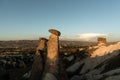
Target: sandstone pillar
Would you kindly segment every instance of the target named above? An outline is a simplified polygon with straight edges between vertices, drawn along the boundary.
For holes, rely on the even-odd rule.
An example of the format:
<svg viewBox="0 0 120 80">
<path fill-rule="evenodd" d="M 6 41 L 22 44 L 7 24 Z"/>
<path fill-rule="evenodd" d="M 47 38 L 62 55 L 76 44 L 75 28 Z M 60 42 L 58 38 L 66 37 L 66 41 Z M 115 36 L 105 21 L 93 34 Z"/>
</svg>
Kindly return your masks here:
<svg viewBox="0 0 120 80">
<path fill-rule="evenodd" d="M 46 71 L 54 74 L 58 74 L 58 65 L 59 61 L 58 63 L 59 59 L 58 61 L 59 57 L 59 37 L 61 33 L 59 31 L 52 29 L 49 30 L 49 31 L 51 34 L 49 38 L 47 49 L 47 54 L 46 67 Z"/>
<path fill-rule="evenodd" d="M 42 74 L 44 69 L 45 62 L 45 58 L 47 46 L 47 39 L 43 38 L 40 38 L 38 47 L 37 48 L 34 58 L 34 60 L 31 73 L 30 80 L 40 80 L 42 78 Z"/>
</svg>

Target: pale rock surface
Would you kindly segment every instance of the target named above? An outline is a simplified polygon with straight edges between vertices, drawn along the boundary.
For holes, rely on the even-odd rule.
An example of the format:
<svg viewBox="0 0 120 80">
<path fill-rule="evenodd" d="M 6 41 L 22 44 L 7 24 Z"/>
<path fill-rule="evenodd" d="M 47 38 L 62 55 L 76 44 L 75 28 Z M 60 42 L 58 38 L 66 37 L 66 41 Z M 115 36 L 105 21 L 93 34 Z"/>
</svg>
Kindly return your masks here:
<svg viewBox="0 0 120 80">
<path fill-rule="evenodd" d="M 45 80 L 57 80 L 57 78 L 51 73 L 46 73 L 44 78 L 42 79 Z"/>
<path fill-rule="evenodd" d="M 114 68 L 112 67 L 112 63 L 114 63 L 114 62 L 115 61 L 119 59 L 120 55 L 120 42 L 117 43 L 109 46 L 102 46 L 96 47 L 98 48 L 94 51 L 93 52 L 92 57 L 89 57 L 77 62 L 76 62 L 71 66 L 66 69 L 67 72 L 74 72 L 78 70 L 81 66 L 83 64 L 84 64 L 80 70 L 78 75 L 72 75 L 74 76 L 70 79 L 73 80 L 120 80 L 120 69 L 119 65 L 116 64 L 119 63 L 117 61 L 116 63 L 115 62 L 116 66 L 116 68 Z M 109 66 L 108 69 L 109 70 L 104 70 L 107 68 L 105 67 L 110 65 L 108 64 L 111 64 L 109 69 Z M 113 61 L 111 61 L 112 59 Z"/>
<path fill-rule="evenodd" d="M 102 46 L 95 50 L 91 55 L 91 57 L 102 56 L 109 54 L 116 50 L 120 49 L 120 42 L 116 43 L 118 44 L 114 44 L 109 46 Z"/>
<path fill-rule="evenodd" d="M 90 58 L 85 58 L 87 59 L 83 60 L 83 64 L 84 62 L 85 64 L 80 72 L 80 74 L 83 74 L 89 70 L 89 71 L 93 70 L 96 66 L 106 61 L 111 58 L 116 56 L 120 54 L 119 51 L 120 50 L 116 51 L 111 54 L 100 57 Z"/>
</svg>

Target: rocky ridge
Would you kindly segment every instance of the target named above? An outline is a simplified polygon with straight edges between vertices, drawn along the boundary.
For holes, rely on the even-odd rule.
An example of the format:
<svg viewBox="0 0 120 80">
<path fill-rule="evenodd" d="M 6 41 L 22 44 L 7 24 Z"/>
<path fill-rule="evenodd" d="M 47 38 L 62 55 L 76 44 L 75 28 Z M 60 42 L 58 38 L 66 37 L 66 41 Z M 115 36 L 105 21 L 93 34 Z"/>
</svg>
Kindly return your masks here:
<svg viewBox="0 0 120 80">
<path fill-rule="evenodd" d="M 71 75 L 73 76 L 69 79 L 72 80 L 119 80 L 120 78 L 120 66 L 119 62 L 120 58 L 120 42 L 117 43 L 113 45 L 105 46 L 100 46 L 94 47 L 96 46 L 92 47 L 97 49 L 94 51 L 93 52 L 90 57 L 88 57 L 82 60 L 76 62 L 65 70 Z M 76 74 L 71 74 L 74 73 Z"/>
</svg>

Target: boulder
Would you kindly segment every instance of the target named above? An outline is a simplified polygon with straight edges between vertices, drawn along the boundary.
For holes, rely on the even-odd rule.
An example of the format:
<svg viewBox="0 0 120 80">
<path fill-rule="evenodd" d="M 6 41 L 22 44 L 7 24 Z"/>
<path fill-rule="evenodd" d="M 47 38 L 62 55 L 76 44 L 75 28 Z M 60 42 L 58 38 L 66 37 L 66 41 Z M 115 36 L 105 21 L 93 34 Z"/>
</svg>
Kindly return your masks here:
<svg viewBox="0 0 120 80">
<path fill-rule="evenodd" d="M 44 77 L 43 76 L 43 80 L 57 80 L 57 78 L 51 73 L 46 73 Z"/>
</svg>

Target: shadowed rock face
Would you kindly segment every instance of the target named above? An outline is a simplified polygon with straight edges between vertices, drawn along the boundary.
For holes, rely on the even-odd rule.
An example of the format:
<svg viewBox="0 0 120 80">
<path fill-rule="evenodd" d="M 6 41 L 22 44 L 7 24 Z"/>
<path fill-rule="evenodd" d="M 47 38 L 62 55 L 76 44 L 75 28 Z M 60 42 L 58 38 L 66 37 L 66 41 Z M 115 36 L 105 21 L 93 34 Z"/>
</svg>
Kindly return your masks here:
<svg viewBox="0 0 120 80">
<path fill-rule="evenodd" d="M 57 74 L 58 72 L 58 62 L 59 52 L 58 54 L 59 50 L 59 47 L 58 49 L 59 44 L 59 40 L 60 32 L 56 30 L 50 29 L 49 31 L 51 34 L 49 38 L 47 50 L 48 54 L 47 52 L 47 58 L 46 67 L 46 71 Z"/>
<path fill-rule="evenodd" d="M 46 51 L 47 49 L 47 41 L 49 41 L 45 38 L 40 38 L 39 40 L 39 44 L 36 51 L 35 55 L 37 56 L 41 55 L 40 52 L 42 51 Z"/>
<path fill-rule="evenodd" d="M 47 44 L 47 39 L 43 38 L 40 38 L 38 47 L 37 48 L 36 53 L 34 57 L 34 62 L 32 68 L 31 77 L 30 75 L 30 80 L 37 80 L 41 79 L 44 68 L 45 61 L 45 57 Z"/>
</svg>

